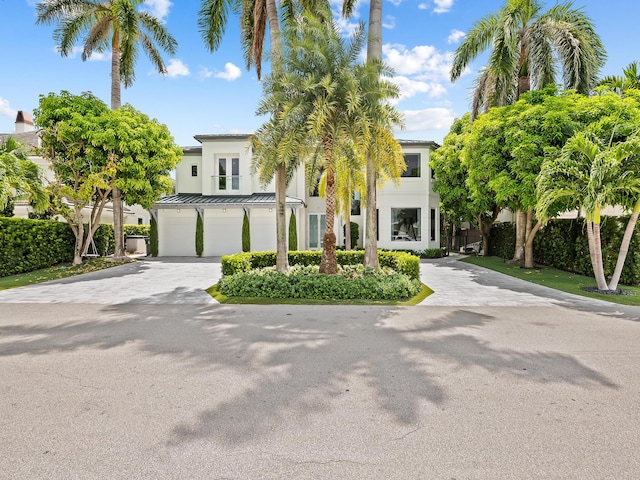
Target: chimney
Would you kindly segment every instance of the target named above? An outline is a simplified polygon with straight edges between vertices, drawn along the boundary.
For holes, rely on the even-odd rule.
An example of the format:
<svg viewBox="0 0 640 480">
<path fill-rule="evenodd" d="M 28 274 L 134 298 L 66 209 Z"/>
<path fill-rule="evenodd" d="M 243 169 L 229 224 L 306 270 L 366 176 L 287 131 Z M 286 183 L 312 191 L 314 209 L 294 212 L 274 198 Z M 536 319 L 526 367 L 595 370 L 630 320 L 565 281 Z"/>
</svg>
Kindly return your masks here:
<svg viewBox="0 0 640 480">
<path fill-rule="evenodd" d="M 15 133 L 22 133 L 34 131 L 34 124 L 33 119 L 30 113 L 20 110 L 17 114 L 15 124 Z"/>
</svg>

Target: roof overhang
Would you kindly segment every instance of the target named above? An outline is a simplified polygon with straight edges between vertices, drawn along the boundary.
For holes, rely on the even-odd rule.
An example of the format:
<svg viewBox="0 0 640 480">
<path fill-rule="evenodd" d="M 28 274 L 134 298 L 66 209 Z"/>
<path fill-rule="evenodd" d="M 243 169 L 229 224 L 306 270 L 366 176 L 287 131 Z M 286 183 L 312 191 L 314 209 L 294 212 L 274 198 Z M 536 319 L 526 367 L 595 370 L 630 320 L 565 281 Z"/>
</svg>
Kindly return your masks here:
<svg viewBox="0 0 640 480">
<path fill-rule="evenodd" d="M 240 209 L 247 208 L 275 208 L 276 204 L 275 193 L 255 193 L 251 195 L 217 195 L 213 196 L 193 194 L 175 194 L 164 197 L 154 204 L 153 209 L 180 209 L 188 208 L 203 209 L 236 208 Z M 299 208 L 305 205 L 302 199 L 294 197 L 286 196 L 286 205 L 295 208 Z"/>
</svg>

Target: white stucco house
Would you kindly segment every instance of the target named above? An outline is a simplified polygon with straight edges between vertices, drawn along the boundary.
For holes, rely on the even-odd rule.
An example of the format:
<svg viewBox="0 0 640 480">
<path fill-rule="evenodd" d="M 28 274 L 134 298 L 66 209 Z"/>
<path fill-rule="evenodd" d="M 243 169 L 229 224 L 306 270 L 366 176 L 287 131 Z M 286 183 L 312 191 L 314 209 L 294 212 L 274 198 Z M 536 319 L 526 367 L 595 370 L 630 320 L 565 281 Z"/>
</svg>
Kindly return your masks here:
<svg viewBox="0 0 640 480">
<path fill-rule="evenodd" d="M 248 134 L 195 135 L 200 146 L 183 148 L 183 157 L 176 170 L 175 194 L 163 197 L 154 206 L 151 212 L 158 222 L 158 243 L 160 256 L 194 256 L 197 215 L 202 217 L 204 229 L 204 256 L 216 256 L 241 252 L 242 227 L 245 211 L 250 222 L 251 250 L 276 250 L 275 207 L 274 183 L 262 189 L 250 170 L 252 155 Z M 432 141 L 400 140 L 408 167 L 398 187 L 388 182 L 378 190 L 378 247 L 390 249 L 415 249 L 438 248 L 440 244 L 440 219 L 439 196 L 432 188 L 432 173 L 429 167 L 429 155 L 438 145 Z M 325 201 L 309 192 L 305 185 L 304 168 L 299 168 L 287 190 L 287 222 L 295 213 L 299 249 L 321 249 L 325 224 Z M 359 246 L 364 245 L 364 210 L 358 199 L 354 199 L 351 220 L 359 225 Z M 345 220 L 338 216 L 335 225 L 338 245 L 344 245 L 343 227 Z"/>
</svg>

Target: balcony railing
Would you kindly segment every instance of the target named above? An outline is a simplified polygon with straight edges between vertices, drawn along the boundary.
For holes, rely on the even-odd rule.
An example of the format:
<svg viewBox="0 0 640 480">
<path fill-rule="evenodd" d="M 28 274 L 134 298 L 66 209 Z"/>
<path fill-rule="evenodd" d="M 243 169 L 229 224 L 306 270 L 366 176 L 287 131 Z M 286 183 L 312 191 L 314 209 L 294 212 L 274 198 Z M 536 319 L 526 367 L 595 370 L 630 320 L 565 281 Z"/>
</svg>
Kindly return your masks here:
<svg viewBox="0 0 640 480">
<path fill-rule="evenodd" d="M 237 175 L 224 175 L 222 176 L 212 176 L 211 178 L 212 186 L 211 190 L 213 194 L 220 194 L 239 193 L 241 186 L 241 176 Z"/>
</svg>

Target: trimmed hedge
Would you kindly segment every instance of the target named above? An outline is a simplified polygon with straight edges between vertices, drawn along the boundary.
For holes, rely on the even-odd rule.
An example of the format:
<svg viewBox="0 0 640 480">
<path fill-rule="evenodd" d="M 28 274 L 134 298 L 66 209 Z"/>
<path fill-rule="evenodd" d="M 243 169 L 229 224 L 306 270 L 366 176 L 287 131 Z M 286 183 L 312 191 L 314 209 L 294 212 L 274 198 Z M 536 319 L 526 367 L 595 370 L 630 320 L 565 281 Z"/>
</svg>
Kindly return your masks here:
<svg viewBox="0 0 640 480">
<path fill-rule="evenodd" d="M 275 266 L 276 262 L 276 252 L 272 251 L 264 252 L 248 252 L 225 256 L 221 259 L 223 275 L 233 275 L 251 270 Z M 389 267 L 398 273 L 407 275 L 411 279 L 420 279 L 420 262 L 418 257 L 407 252 L 387 251 L 379 251 L 379 263 L 381 267 Z M 311 265 L 320 265 L 322 252 L 318 250 L 311 251 L 288 251 L 289 264 L 306 266 Z M 346 251 L 336 250 L 338 265 L 355 265 L 362 264 L 364 260 L 364 250 L 358 250 Z"/>
<path fill-rule="evenodd" d="M 67 223 L 48 220 L 38 220 L 19 218 L 0 218 L 0 276 L 14 275 L 73 261 L 73 254 L 75 239 L 73 232 Z M 94 235 L 94 241 L 99 254 L 103 256 L 113 253 L 113 226 L 108 224 L 100 224 Z M 125 235 L 149 235 L 149 225 L 124 225 Z"/>
<path fill-rule="evenodd" d="M 296 265 L 286 273 L 277 272 L 274 266 L 242 272 L 223 277 L 218 284 L 217 290 L 227 296 L 279 298 L 298 298 L 328 300 L 360 299 L 381 300 L 397 300 L 412 297 L 421 291 L 421 284 L 419 280 L 411 279 L 406 275 L 396 273 L 388 267 L 380 270 L 366 269 L 361 265 L 345 265 L 337 275 L 322 275 L 318 273 L 318 265 Z"/>
<path fill-rule="evenodd" d="M 5 276 L 28 272 L 62 263 L 72 262 L 75 237 L 68 224 L 60 222 L 44 220 L 35 220 L 19 218 L 0 218 L 0 276 Z"/>
</svg>

